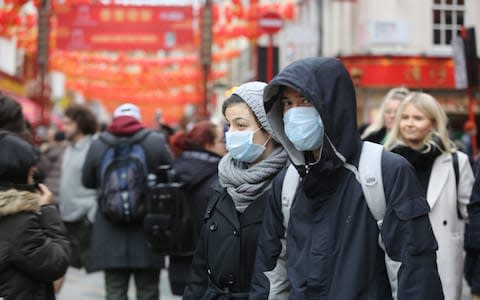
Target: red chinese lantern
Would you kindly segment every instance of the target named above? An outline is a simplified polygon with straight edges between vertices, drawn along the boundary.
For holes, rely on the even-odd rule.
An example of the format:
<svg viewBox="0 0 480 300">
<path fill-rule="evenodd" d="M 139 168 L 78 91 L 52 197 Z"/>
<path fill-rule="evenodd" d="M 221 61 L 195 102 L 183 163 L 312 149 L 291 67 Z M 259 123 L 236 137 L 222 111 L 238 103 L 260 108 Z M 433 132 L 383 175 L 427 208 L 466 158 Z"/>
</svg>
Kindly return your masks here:
<svg viewBox="0 0 480 300">
<path fill-rule="evenodd" d="M 294 19 L 296 15 L 296 7 L 295 3 L 291 2 L 288 2 L 281 7 L 281 11 L 280 13 L 284 20 L 286 20 L 290 21 Z"/>
</svg>

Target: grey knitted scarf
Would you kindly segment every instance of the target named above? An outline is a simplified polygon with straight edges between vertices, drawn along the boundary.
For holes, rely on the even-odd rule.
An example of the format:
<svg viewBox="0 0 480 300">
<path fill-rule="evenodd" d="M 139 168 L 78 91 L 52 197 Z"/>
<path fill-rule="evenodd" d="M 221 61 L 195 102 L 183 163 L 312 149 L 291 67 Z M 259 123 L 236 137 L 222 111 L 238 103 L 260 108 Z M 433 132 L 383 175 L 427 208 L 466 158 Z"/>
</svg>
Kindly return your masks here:
<svg viewBox="0 0 480 300">
<path fill-rule="evenodd" d="M 288 156 L 282 147 L 276 147 L 270 155 L 258 163 L 251 165 L 234 160 L 231 155 L 227 153 L 221 160 L 218 167 L 220 184 L 224 187 L 233 200 L 237 211 L 243 213 L 248 206 L 264 192 L 270 187 L 271 182 L 275 176 L 286 164 Z"/>
</svg>

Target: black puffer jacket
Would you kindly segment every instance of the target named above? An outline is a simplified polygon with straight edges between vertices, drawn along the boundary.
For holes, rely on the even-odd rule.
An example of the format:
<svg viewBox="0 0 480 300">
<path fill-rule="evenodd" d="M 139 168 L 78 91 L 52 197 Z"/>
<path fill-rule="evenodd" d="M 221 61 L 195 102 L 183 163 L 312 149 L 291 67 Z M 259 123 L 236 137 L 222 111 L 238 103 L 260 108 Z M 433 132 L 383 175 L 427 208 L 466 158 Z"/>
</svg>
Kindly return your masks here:
<svg viewBox="0 0 480 300">
<path fill-rule="evenodd" d="M 19 192 L 14 190 L 0 192 L 0 299 L 9 300 L 36 300 L 55 299 L 53 289 L 52 282 L 64 275 L 69 264 L 70 248 L 69 243 L 65 236 L 65 229 L 56 208 L 52 205 L 39 207 L 39 195 L 27 192 Z"/>
<path fill-rule="evenodd" d="M 205 224 L 202 229 L 201 236 L 192 264 L 192 268 L 188 284 L 185 290 L 183 300 L 248 299 L 248 294 L 255 257 L 256 245 L 263 216 L 265 201 L 265 196 L 268 192 L 261 195 L 248 206 L 244 213 L 238 214 L 231 198 L 221 186 L 217 184 L 209 201 L 205 218 Z"/>
<path fill-rule="evenodd" d="M 187 150 L 180 154 L 175 160 L 173 164 L 173 169 L 175 172 L 176 181 L 185 183 L 185 190 L 188 195 L 188 199 L 192 202 L 195 215 L 198 225 L 198 231 L 202 227 L 205 211 L 213 183 L 218 179 L 218 164 L 221 157 L 211 152 L 198 150 Z M 182 295 L 184 290 L 187 279 L 189 274 L 191 262 L 193 256 L 185 257 L 170 257 L 169 276 L 172 292 L 177 295 Z"/>
</svg>

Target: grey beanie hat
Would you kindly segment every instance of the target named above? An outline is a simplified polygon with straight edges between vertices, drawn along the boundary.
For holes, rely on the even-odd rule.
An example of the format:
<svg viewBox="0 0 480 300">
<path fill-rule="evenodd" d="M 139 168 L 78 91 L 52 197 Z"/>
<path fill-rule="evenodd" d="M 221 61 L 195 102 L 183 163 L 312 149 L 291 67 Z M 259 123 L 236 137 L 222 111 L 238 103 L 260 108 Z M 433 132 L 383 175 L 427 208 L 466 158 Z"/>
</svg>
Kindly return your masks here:
<svg viewBox="0 0 480 300">
<path fill-rule="evenodd" d="M 263 95 L 264 89 L 267 85 L 266 83 L 258 81 L 251 81 L 253 82 L 248 82 L 241 85 L 232 93 L 242 98 L 253 112 L 258 121 L 261 125 L 265 131 L 269 133 L 275 141 L 279 142 L 273 133 L 272 128 L 268 122 L 266 112 L 264 106 Z"/>
</svg>

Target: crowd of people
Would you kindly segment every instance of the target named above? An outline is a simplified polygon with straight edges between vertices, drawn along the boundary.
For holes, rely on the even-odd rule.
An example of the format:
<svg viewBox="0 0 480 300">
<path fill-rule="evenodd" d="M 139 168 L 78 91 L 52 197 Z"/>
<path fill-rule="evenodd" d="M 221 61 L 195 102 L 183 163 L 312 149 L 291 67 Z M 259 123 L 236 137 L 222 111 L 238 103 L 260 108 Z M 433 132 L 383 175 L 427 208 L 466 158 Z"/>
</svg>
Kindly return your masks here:
<svg viewBox="0 0 480 300">
<path fill-rule="evenodd" d="M 435 98 L 428 94 L 397 87 L 387 93 L 374 121 L 362 131 L 357 127 L 355 90 L 348 71 L 337 59 L 316 57 L 298 60 L 281 70 L 269 84 L 255 81 L 242 84 L 223 100 L 222 111 L 225 124 L 204 120 L 176 133 L 144 127 L 139 107 L 127 102 L 116 108 L 110 125 L 99 133 L 95 115 L 86 105 L 74 104 L 65 109 L 64 131 L 50 129 L 45 145 L 36 147 L 22 114 L 22 107 L 6 94 L 0 94 L 0 299 L 55 299 L 68 275 L 67 267 L 82 268 L 89 272 L 104 272 L 106 300 L 127 300 L 130 277 L 134 279 L 137 300 L 159 299 L 160 269 L 168 267 L 171 292 L 188 300 L 209 299 L 372 299 L 434 299 L 461 300 L 463 277 L 469 283 L 473 300 L 480 300 L 480 168 L 474 168 L 475 158 L 469 137 L 476 134 L 475 122 L 465 123 L 464 149 L 459 149 L 449 136 L 447 115 Z M 151 243 L 168 243 L 176 237 L 166 233 L 156 235 L 172 219 L 182 220 L 181 211 L 190 211 L 194 230 L 183 239 L 193 239 L 196 250 L 179 254 L 157 251 Z M 156 199 L 151 180 L 164 176 L 165 166 L 169 166 L 172 181 L 177 182 L 188 203 L 157 205 L 166 212 L 173 205 L 172 216 L 154 215 L 153 233 L 146 230 L 145 216 L 152 213 L 154 201 L 176 200 L 161 195 Z M 361 164 L 372 166 L 365 172 Z"/>
</svg>

